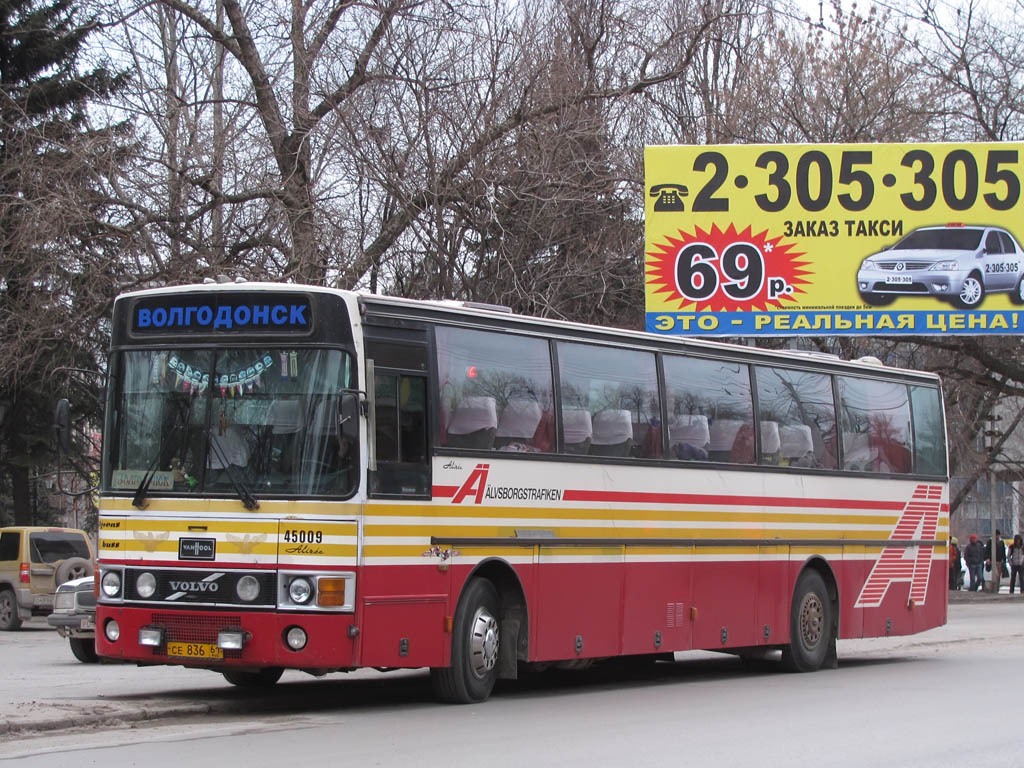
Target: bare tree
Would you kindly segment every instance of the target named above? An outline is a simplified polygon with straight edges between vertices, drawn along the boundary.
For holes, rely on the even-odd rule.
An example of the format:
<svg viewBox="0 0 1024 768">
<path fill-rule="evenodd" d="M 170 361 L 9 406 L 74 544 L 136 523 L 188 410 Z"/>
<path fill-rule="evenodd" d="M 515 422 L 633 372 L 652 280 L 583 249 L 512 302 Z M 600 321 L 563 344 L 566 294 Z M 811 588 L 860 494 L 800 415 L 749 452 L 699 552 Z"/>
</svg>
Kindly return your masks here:
<svg viewBox="0 0 1024 768">
<path fill-rule="evenodd" d="M 887 9 L 871 6 L 866 14 L 844 8 L 834 1 L 828 27 L 808 23 L 802 28 L 790 24 L 778 29 L 758 52 L 758 77 L 746 80 L 746 88 L 736 96 L 757 102 L 763 108 L 743 115 L 742 137 L 772 142 L 854 142 L 923 140 L 935 138 L 934 124 L 936 89 L 932 82 L 921 75 L 915 52 L 903 29 L 904 20 Z"/>
<path fill-rule="evenodd" d="M 1024 133 L 1021 127 L 1024 110 L 1024 36 L 1022 25 L 1024 9 L 1018 4 L 1000 8 L 997 16 L 989 5 L 973 0 L 955 7 L 930 0 L 921 0 L 914 7 L 913 15 L 920 19 L 925 31 L 916 42 L 922 72 L 946 89 L 946 129 L 952 139 L 1019 140 Z"/>
<path fill-rule="evenodd" d="M 170 25 L 160 12 L 124 13 L 127 46 L 155 100 L 140 88 L 134 106 L 162 129 L 148 163 L 165 157 L 167 173 L 191 188 L 182 198 L 169 183 L 162 208 L 155 199 L 139 207 L 135 225 L 154 230 L 154 271 L 172 273 L 187 249 L 204 255 L 203 234 L 213 228 L 211 212 L 224 210 L 228 260 L 255 274 L 307 282 L 380 285 L 381 269 L 394 250 L 446 239 L 454 234 L 444 222 L 458 220 L 481 192 L 472 175 L 511 145 L 520 130 L 586 104 L 624 100 L 657 84 L 680 76 L 691 64 L 694 44 L 710 23 L 709 11 L 695 4 L 692 16 L 667 18 L 653 4 L 637 17 L 638 7 L 609 1 L 510 3 L 499 0 L 455 7 L 440 0 L 384 0 L 363 4 L 347 2 L 242 5 L 236 0 L 213 4 L 160 0 L 177 19 Z M 580 55 L 590 79 L 560 82 L 544 19 L 564 29 L 577 25 L 571 51 L 563 44 L 560 56 Z M 227 152 L 222 164 L 210 157 L 211 101 L 224 107 Z M 223 96 L 215 99 L 201 88 L 203 70 L 212 83 L 216 72 L 210 52 L 218 48 L 226 53 Z M 152 23 L 177 30 L 178 52 L 167 51 L 168 34 L 155 46 Z M 216 10 L 222 5 L 228 23 L 223 29 L 217 25 Z M 171 239 L 185 246 L 180 256 L 169 247 Z M 161 111 L 170 98 L 182 109 Z M 247 248 L 263 257 L 246 261 Z"/>
</svg>

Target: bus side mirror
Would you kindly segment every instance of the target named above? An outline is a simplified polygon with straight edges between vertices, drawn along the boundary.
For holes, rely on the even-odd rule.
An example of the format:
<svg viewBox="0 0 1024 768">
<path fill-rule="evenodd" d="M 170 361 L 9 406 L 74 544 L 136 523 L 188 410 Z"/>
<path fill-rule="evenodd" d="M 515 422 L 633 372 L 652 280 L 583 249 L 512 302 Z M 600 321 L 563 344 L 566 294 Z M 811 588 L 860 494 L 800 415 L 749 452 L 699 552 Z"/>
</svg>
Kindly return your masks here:
<svg viewBox="0 0 1024 768">
<path fill-rule="evenodd" d="M 346 391 L 341 393 L 339 405 L 339 421 L 341 437 L 353 443 L 358 442 L 359 430 L 358 420 L 360 409 L 359 392 Z"/>
<path fill-rule="evenodd" d="M 69 402 L 66 398 L 62 398 L 57 403 L 54 416 L 54 427 L 57 437 L 58 450 L 66 454 L 70 452 L 71 443 L 70 436 L 70 421 L 69 412 L 70 406 Z"/>
</svg>

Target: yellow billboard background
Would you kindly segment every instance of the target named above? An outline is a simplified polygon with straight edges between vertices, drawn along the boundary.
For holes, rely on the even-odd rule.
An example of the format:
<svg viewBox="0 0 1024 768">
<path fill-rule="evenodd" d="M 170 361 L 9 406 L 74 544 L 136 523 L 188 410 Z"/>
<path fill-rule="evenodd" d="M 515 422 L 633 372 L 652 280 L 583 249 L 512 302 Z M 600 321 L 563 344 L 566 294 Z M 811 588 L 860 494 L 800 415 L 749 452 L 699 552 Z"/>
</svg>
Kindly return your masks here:
<svg viewBox="0 0 1024 768">
<path fill-rule="evenodd" d="M 645 292 L 648 331 L 672 335 L 784 335 L 972 333 L 1016 333 L 1024 329 L 1024 302 L 1021 200 L 1023 144 L 973 143 L 969 144 L 898 144 L 651 146 L 645 150 L 646 223 Z M 886 252 L 906 235 L 923 228 L 940 228 L 937 238 L 975 227 L 999 228 L 1015 241 L 998 256 L 960 254 L 955 266 L 948 251 L 936 249 L 934 261 L 903 259 L 901 251 Z M 859 276 L 864 259 L 879 254 Z"/>
</svg>

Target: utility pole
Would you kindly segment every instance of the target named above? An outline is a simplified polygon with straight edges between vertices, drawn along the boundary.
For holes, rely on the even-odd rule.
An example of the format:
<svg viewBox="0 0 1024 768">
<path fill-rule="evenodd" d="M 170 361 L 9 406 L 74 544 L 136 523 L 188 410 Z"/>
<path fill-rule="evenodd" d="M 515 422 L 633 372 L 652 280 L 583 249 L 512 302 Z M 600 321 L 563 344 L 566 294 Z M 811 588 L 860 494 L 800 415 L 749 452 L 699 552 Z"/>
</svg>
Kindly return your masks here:
<svg viewBox="0 0 1024 768">
<path fill-rule="evenodd" d="M 1001 567 L 997 559 L 998 544 L 997 529 L 997 520 L 998 498 L 996 486 L 995 451 L 996 441 L 1003 433 L 996 428 L 996 422 L 1001 420 L 1001 416 L 991 412 L 988 417 L 988 429 L 984 431 L 988 441 L 988 450 L 990 497 L 990 523 L 991 533 L 990 556 L 992 578 L 991 583 L 992 594 L 998 594 L 1001 574 Z"/>
</svg>

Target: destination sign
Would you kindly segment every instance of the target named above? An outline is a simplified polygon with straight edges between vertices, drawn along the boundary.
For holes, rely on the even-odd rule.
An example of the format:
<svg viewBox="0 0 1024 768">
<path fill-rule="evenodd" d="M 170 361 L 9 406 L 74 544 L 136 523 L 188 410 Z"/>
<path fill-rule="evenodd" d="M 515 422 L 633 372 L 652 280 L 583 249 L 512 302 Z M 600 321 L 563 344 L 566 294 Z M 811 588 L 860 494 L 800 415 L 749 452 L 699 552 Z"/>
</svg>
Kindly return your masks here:
<svg viewBox="0 0 1024 768">
<path fill-rule="evenodd" d="M 310 333 L 313 328 L 313 314 L 310 297 L 301 294 L 293 293 L 248 292 L 221 294 L 178 294 L 141 297 L 132 304 L 130 324 L 131 332 L 136 335 L 248 333 L 256 332 L 275 333 Z"/>
</svg>

